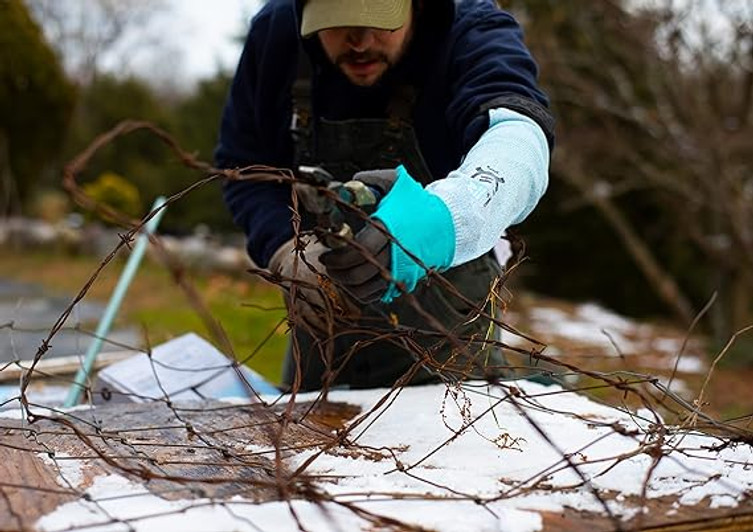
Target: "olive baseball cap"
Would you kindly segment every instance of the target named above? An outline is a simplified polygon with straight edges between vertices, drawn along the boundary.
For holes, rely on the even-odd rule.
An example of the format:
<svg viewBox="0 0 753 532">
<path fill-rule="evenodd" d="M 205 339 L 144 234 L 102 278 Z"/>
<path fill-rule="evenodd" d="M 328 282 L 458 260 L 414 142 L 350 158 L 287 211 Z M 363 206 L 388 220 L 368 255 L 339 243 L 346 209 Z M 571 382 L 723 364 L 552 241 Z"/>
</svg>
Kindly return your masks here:
<svg viewBox="0 0 753 532">
<path fill-rule="evenodd" d="M 411 0 L 306 0 L 303 9 L 301 29 L 301 36 L 307 37 L 321 30 L 338 27 L 369 27 L 387 30 L 396 30 L 406 23 L 410 12 Z"/>
</svg>

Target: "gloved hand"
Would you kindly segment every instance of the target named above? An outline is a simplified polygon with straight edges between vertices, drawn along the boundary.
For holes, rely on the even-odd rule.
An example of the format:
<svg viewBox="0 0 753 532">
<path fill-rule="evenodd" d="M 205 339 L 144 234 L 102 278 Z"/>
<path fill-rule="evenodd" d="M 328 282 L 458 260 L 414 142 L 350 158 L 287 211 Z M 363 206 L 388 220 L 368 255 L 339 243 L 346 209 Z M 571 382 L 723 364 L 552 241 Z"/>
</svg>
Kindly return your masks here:
<svg viewBox="0 0 753 532">
<path fill-rule="evenodd" d="M 292 239 L 285 243 L 274 253 L 269 263 L 269 270 L 280 277 L 285 290 L 285 300 L 288 310 L 311 327 L 323 331 L 327 331 L 327 321 L 325 317 L 330 310 L 336 318 L 346 316 L 357 320 L 361 313 L 358 308 L 347 296 L 343 294 L 323 275 L 324 267 L 320 261 L 321 255 L 328 249 L 317 240 L 300 237 L 305 248 L 298 257 L 295 252 L 295 241 Z M 295 301 L 290 298 L 290 289 L 294 283 L 297 287 Z"/>
<path fill-rule="evenodd" d="M 364 303 L 371 303 L 379 299 L 384 294 L 388 287 L 388 277 L 382 272 L 389 272 L 391 255 L 390 242 L 383 224 L 377 220 L 371 220 L 355 237 L 356 245 L 351 244 L 328 251 L 320 256 L 321 263 L 326 267 L 327 274 L 350 294 L 358 300 Z"/>
<path fill-rule="evenodd" d="M 327 252 L 321 259 L 331 277 L 339 282 L 356 297 L 364 301 L 372 301 L 378 297 L 387 304 L 404 291 L 410 292 L 414 290 L 419 280 L 426 276 L 429 268 L 443 271 L 451 266 L 455 251 L 455 231 L 452 215 L 443 200 L 436 195 L 424 189 L 422 185 L 413 179 L 404 167 L 400 166 L 395 170 L 386 172 L 376 171 L 360 173 L 353 177 L 375 187 L 383 187 L 385 194 L 372 218 L 379 221 L 392 237 L 392 241 L 374 226 L 370 224 L 356 235 L 355 240 L 364 250 L 359 250 L 357 245 Z M 386 283 L 378 265 L 388 267 L 393 281 Z M 375 260 L 370 262 L 363 251 L 367 251 Z M 410 255 L 415 256 L 421 264 L 414 260 Z"/>
<path fill-rule="evenodd" d="M 380 198 L 384 198 L 390 191 L 398 178 L 398 173 L 397 169 L 380 169 L 376 170 L 362 171 L 353 175 L 353 180 L 360 181 L 377 191 Z"/>
<path fill-rule="evenodd" d="M 321 256 L 321 261 L 325 266 L 328 275 L 339 284 L 350 294 L 363 303 L 371 303 L 383 296 L 389 284 L 384 273 L 390 270 L 391 255 L 390 240 L 382 223 L 376 219 L 372 219 L 355 237 L 355 244 L 348 245 L 329 251 Z M 386 197 L 397 179 L 397 172 L 394 168 L 359 172 L 353 175 L 353 180 L 360 181 L 375 190 L 380 198 Z"/>
</svg>

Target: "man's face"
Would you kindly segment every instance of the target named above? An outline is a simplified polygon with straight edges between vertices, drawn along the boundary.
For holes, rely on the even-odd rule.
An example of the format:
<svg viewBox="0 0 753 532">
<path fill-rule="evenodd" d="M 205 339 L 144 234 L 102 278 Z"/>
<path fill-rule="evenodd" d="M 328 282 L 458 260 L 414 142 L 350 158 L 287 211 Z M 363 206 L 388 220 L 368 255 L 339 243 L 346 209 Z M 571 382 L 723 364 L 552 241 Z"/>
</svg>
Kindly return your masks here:
<svg viewBox="0 0 753 532">
<path fill-rule="evenodd" d="M 393 31 L 362 27 L 342 27 L 323 30 L 318 32 L 319 39 L 325 52 L 331 61 L 340 68 L 343 73 L 353 84 L 365 87 L 374 85 L 384 74 L 388 69 L 396 64 L 404 54 L 411 39 L 413 28 L 413 18 L 412 12 L 405 24 L 398 29 Z"/>
</svg>

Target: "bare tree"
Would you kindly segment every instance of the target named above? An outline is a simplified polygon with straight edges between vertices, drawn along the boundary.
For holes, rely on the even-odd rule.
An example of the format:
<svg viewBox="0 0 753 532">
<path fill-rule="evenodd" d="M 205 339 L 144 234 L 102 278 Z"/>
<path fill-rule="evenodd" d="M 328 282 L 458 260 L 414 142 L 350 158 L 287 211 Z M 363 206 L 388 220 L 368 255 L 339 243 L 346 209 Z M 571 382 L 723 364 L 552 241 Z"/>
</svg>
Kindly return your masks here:
<svg viewBox="0 0 753 532">
<path fill-rule="evenodd" d="M 648 236 L 656 220 L 636 218 L 625 198 L 641 195 L 658 205 L 673 234 L 662 239 L 693 248 L 703 263 L 692 266 L 711 274 L 710 288 L 720 295 L 713 317 L 714 328 L 720 337 L 732 332 L 750 320 L 753 285 L 753 165 L 751 110 L 753 98 L 753 3 L 743 0 L 653 0 L 636 9 L 619 0 L 558 2 L 551 0 L 522 0 L 502 3 L 521 12 L 528 22 L 529 34 L 560 121 L 560 134 L 552 172 L 576 189 L 584 202 L 596 208 L 614 229 L 658 296 L 685 322 L 703 302 L 687 296 L 688 285 L 679 285 L 676 267 L 663 263 Z"/>
<path fill-rule="evenodd" d="M 651 90 L 657 103 L 656 113 L 643 119 L 645 123 L 659 132 L 669 151 L 677 154 L 678 171 L 670 173 L 656 165 L 648 165 L 643 176 L 648 185 L 676 194 L 673 204 L 678 220 L 678 228 L 703 251 L 714 271 L 713 285 L 719 292 L 722 302 L 712 314 L 717 335 L 726 336 L 747 324 L 753 299 L 753 152 L 751 148 L 753 129 L 751 122 L 753 91 L 753 3 L 737 0 L 688 0 L 681 9 L 671 0 L 664 0 L 660 8 L 645 13 L 658 19 L 657 39 L 660 55 L 649 78 Z"/>
<path fill-rule="evenodd" d="M 84 83 L 88 82 L 101 70 L 103 62 L 119 51 L 120 62 L 126 63 L 136 48 L 155 45 L 159 37 L 155 35 L 145 35 L 144 30 L 149 20 L 166 7 L 166 0 L 26 0 L 29 7 L 44 29 L 48 39 L 57 49 L 63 60 L 67 72 L 75 79 Z M 128 52 L 120 49 L 127 44 Z"/>
</svg>

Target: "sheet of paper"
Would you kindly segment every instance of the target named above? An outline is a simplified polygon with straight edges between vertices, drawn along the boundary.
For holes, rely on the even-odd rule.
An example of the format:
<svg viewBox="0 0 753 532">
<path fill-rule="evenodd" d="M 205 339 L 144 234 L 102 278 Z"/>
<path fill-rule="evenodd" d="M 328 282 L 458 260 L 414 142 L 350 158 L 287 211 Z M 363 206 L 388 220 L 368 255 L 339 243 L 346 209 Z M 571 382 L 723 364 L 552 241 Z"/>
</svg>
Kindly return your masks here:
<svg viewBox="0 0 753 532">
<path fill-rule="evenodd" d="M 188 333 L 153 348 L 151 354 L 141 353 L 103 369 L 99 374 L 100 382 L 116 391 L 129 394 L 132 401 L 141 402 L 168 397 L 172 400 L 196 400 L 209 398 L 248 397 L 253 395 L 238 374 L 242 373 L 246 382 L 262 395 L 280 393 L 256 372 L 244 366 L 235 369 L 231 360 L 204 339 L 193 333 Z"/>
</svg>

